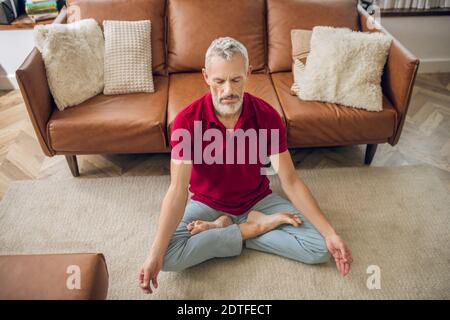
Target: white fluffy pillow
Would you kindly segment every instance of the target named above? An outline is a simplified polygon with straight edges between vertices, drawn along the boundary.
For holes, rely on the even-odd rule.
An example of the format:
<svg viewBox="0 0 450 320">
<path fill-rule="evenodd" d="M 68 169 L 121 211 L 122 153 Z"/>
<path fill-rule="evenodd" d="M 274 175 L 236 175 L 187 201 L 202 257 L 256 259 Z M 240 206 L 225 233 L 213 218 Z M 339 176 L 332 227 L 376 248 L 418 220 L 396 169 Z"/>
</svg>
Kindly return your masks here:
<svg viewBox="0 0 450 320">
<path fill-rule="evenodd" d="M 49 87 L 59 111 L 68 107 L 76 105 L 102 92 L 104 84 L 104 77 L 103 79 L 104 40 L 101 28 L 94 19 L 85 19 L 69 24 L 59 24 L 39 25 L 34 28 L 34 33 L 35 45 L 41 53 L 44 61 Z"/>
<path fill-rule="evenodd" d="M 106 20 L 103 22 L 105 39 L 105 76 L 105 81 L 104 94 L 123 94 L 135 92 L 154 92 L 154 86 L 152 72 L 151 37 L 151 24 L 150 20 L 133 21 L 112 21 Z"/>
<path fill-rule="evenodd" d="M 370 111 L 382 111 L 382 91 L 380 83 L 383 70 L 391 43 L 392 38 L 380 32 L 370 33 L 357 32 L 346 28 L 320 27 L 313 28 L 310 52 L 304 69 L 298 82 L 298 89 L 299 97 L 303 100 L 315 100 L 340 104 Z"/>
</svg>

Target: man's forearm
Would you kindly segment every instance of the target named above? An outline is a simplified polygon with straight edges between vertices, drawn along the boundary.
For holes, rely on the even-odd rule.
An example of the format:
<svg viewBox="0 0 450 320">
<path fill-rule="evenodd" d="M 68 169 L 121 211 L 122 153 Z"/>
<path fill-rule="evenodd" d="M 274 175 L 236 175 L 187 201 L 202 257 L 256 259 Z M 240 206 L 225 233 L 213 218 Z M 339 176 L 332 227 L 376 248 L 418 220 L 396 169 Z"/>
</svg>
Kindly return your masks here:
<svg viewBox="0 0 450 320">
<path fill-rule="evenodd" d="M 294 177 L 291 182 L 283 186 L 283 189 L 289 199 L 294 205 L 317 229 L 324 237 L 336 233 L 328 221 L 325 216 L 320 209 L 318 204 L 308 187 L 303 183 L 299 177 Z"/>
<path fill-rule="evenodd" d="M 175 187 L 170 187 L 162 203 L 161 211 L 158 223 L 156 234 L 152 245 L 150 255 L 157 256 L 161 257 L 164 256 L 171 238 L 183 216 L 186 205 L 188 194 L 187 190 L 181 190 Z"/>
</svg>

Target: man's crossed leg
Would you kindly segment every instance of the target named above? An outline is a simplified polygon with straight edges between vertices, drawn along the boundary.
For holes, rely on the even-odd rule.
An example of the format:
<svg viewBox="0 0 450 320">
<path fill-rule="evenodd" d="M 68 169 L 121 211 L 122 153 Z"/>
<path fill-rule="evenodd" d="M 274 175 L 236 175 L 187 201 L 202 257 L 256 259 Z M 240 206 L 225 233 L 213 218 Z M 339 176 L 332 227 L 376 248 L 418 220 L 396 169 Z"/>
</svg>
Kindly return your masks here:
<svg viewBox="0 0 450 320">
<path fill-rule="evenodd" d="M 184 215 L 170 241 L 164 260 L 162 268 L 163 271 L 180 271 L 212 258 L 227 257 L 240 255 L 243 244 L 248 248 L 275 254 L 306 263 L 312 264 L 326 262 L 330 258 L 324 238 L 306 218 L 287 200 L 275 193 L 271 193 L 257 203 L 246 214 L 235 216 L 214 209 L 199 201 L 191 200 L 186 207 Z"/>
</svg>

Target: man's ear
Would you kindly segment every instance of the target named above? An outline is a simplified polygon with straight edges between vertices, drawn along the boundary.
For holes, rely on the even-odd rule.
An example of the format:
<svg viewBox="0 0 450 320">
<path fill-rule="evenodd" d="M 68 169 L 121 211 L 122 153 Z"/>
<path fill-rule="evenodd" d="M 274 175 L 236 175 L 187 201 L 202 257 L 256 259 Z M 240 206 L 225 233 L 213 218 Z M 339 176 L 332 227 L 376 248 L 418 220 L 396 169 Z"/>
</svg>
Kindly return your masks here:
<svg viewBox="0 0 450 320">
<path fill-rule="evenodd" d="M 209 81 L 208 76 L 206 72 L 206 69 L 204 68 L 202 68 L 202 73 L 205 81 L 209 86 Z"/>
<path fill-rule="evenodd" d="M 247 73 L 247 77 L 249 77 L 251 75 L 252 71 L 252 65 L 249 65 Z"/>
</svg>

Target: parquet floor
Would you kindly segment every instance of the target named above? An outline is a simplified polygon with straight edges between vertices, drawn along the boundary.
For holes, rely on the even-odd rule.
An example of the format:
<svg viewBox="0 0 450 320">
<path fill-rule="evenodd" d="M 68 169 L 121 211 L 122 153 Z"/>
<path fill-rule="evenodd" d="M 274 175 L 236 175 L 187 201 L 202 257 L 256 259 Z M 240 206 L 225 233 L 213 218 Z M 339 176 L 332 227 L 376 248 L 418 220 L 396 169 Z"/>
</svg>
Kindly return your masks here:
<svg viewBox="0 0 450 320">
<path fill-rule="evenodd" d="M 399 143 L 393 147 L 388 144 L 379 145 L 371 166 L 395 166 L 426 163 L 441 169 L 441 177 L 450 191 L 450 73 L 441 73 L 437 74 L 418 74 L 410 107 Z M 0 200 L 13 181 L 32 179 L 64 179 L 72 177 L 64 156 L 46 157 L 41 150 L 25 108 L 20 92 L 15 91 L 0 91 Z M 86 155 L 78 156 L 78 163 L 82 177 L 93 178 L 106 176 L 153 175 L 169 175 L 169 154 L 114 154 L 112 155 Z M 336 167 L 363 166 L 365 145 L 323 148 L 308 148 L 291 150 L 296 167 L 302 169 Z"/>
</svg>

